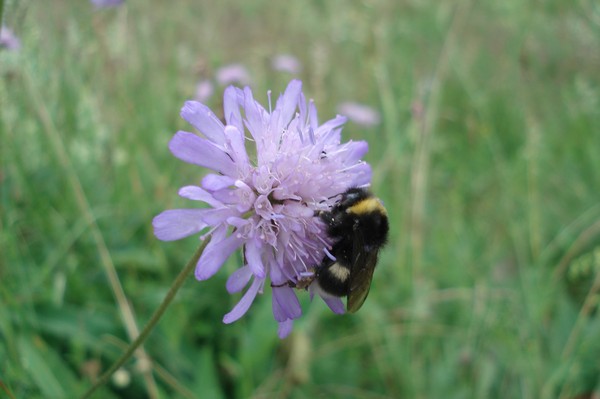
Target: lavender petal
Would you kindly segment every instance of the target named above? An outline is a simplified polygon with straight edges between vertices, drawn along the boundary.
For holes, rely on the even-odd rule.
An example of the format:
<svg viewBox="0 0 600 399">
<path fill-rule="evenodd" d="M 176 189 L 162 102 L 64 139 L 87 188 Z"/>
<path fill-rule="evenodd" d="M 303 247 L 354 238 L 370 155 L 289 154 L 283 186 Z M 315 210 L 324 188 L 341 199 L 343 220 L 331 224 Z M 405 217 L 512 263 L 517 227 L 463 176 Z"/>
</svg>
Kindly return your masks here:
<svg viewBox="0 0 600 399">
<path fill-rule="evenodd" d="M 243 266 L 231 274 L 226 283 L 226 287 L 227 291 L 231 294 L 241 291 L 248 283 L 253 275 L 252 272 L 248 266 Z"/>
<path fill-rule="evenodd" d="M 212 142 L 189 132 L 179 131 L 173 137 L 169 143 L 169 147 L 172 153 L 178 158 L 186 162 L 194 164 L 208 168 L 229 176 L 236 176 L 236 167 L 229 156 L 220 148 Z"/>
<path fill-rule="evenodd" d="M 212 192 L 224 189 L 233 186 L 236 180 L 228 176 L 219 175 L 213 174 L 207 174 L 202 180 L 201 184 L 203 188 Z"/>
<path fill-rule="evenodd" d="M 224 133 L 223 135 L 224 126 L 222 123 L 208 107 L 201 103 L 196 101 L 186 101 L 181 111 L 181 117 L 193 126 L 207 138 L 214 143 L 220 145 L 224 144 Z"/>
<path fill-rule="evenodd" d="M 284 321 L 288 319 L 294 319 L 300 317 L 302 312 L 298 299 L 293 289 L 288 286 L 284 286 L 280 287 L 273 287 L 273 298 L 272 302 L 273 308 L 273 314 L 276 321 Z"/>
<path fill-rule="evenodd" d="M 244 131 L 240 109 L 240 104 L 243 103 L 243 91 L 238 88 L 230 86 L 225 90 L 224 95 L 223 106 L 225 119 L 228 125 L 232 125 L 236 127 L 240 132 Z"/>
<path fill-rule="evenodd" d="M 245 140 L 243 134 L 237 127 L 229 125 L 225 127 L 224 132 L 229 154 L 231 156 L 238 167 L 238 170 L 243 176 L 249 173 L 251 167 L 247 152 L 246 153 Z"/>
<path fill-rule="evenodd" d="M 214 198 L 213 195 L 200 187 L 196 186 L 185 186 L 180 189 L 178 193 L 181 197 L 193 200 L 201 201 L 206 203 L 214 207 L 222 207 L 224 204 Z"/>
<path fill-rule="evenodd" d="M 344 314 L 345 312 L 345 307 L 343 302 L 340 297 L 328 296 L 322 296 L 322 298 L 327 305 L 334 313 L 339 314 Z"/>
<path fill-rule="evenodd" d="M 279 123 L 276 129 L 280 130 L 284 128 L 290 121 L 296 112 L 296 108 L 298 103 L 298 99 L 302 89 L 302 81 L 294 79 L 288 85 L 283 95 L 278 99 L 276 107 L 281 113 L 279 117 Z"/>
<path fill-rule="evenodd" d="M 195 277 L 199 280 L 205 280 L 213 276 L 220 268 L 228 257 L 243 244 L 243 239 L 236 234 L 235 233 L 225 238 L 218 237 L 223 233 L 220 227 L 213 233 L 211 241 L 206 247 L 197 264 L 195 271 Z"/>
<path fill-rule="evenodd" d="M 286 338 L 291 332 L 293 328 L 293 319 L 289 319 L 278 323 L 278 336 L 281 340 L 282 339 Z"/>
<path fill-rule="evenodd" d="M 243 316 L 248 310 L 255 298 L 264 280 L 259 279 L 255 278 L 249 289 L 248 289 L 239 302 L 235 305 L 233 309 L 223 317 L 223 323 L 229 324 L 237 320 Z"/>
<path fill-rule="evenodd" d="M 265 278 L 265 271 L 261 256 L 262 254 L 261 248 L 262 246 L 260 240 L 252 240 L 245 245 L 245 252 L 246 260 L 252 272 L 256 277 L 261 278 Z"/>
<path fill-rule="evenodd" d="M 166 210 L 155 217 L 152 222 L 155 236 L 162 241 L 171 241 L 180 239 L 196 233 L 208 226 L 204 221 L 203 217 L 208 210 L 204 209 L 176 209 L 174 210 Z"/>
</svg>

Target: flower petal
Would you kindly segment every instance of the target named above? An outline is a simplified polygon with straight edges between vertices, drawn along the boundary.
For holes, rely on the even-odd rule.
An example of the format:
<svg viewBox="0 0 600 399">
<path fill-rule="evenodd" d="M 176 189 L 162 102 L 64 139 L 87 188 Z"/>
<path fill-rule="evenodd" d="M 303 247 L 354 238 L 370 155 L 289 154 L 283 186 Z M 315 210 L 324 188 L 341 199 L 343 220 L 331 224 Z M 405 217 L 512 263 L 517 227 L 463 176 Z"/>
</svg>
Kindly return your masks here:
<svg viewBox="0 0 600 399">
<path fill-rule="evenodd" d="M 226 137 L 227 148 L 230 156 L 232 157 L 243 177 L 249 172 L 251 167 L 245 145 L 244 133 L 234 126 L 229 125 L 225 127 L 224 133 Z"/>
<path fill-rule="evenodd" d="M 280 322 L 290 319 L 294 319 L 301 316 L 302 312 L 298 299 L 293 289 L 288 286 L 283 286 L 281 287 L 273 287 L 273 297 L 272 302 L 274 318 Z"/>
<path fill-rule="evenodd" d="M 327 305 L 334 313 L 339 314 L 344 314 L 345 312 L 345 307 L 343 302 L 340 297 L 330 296 L 321 296 L 321 297 Z"/>
<path fill-rule="evenodd" d="M 209 140 L 214 143 L 220 145 L 224 144 L 225 138 L 223 133 L 224 125 L 208 107 L 201 103 L 196 101 L 186 101 L 180 113 L 181 117 L 193 126 Z"/>
<path fill-rule="evenodd" d="M 172 153 L 178 158 L 186 162 L 209 168 L 216 171 L 229 176 L 236 176 L 236 169 L 235 165 L 229 156 L 218 146 L 209 140 L 201 138 L 194 134 L 189 132 L 179 131 L 174 136 L 169 143 L 169 147 Z"/>
<path fill-rule="evenodd" d="M 201 185 L 207 190 L 211 191 L 215 191 L 223 189 L 228 187 L 233 186 L 236 180 L 228 176 L 225 176 L 213 174 L 207 174 L 202 180 Z"/>
<path fill-rule="evenodd" d="M 174 210 L 167 210 L 156 216 L 152 222 L 155 236 L 159 239 L 165 241 L 171 241 L 183 238 L 198 232 L 208 226 L 203 218 L 210 209 L 176 209 Z"/>
<path fill-rule="evenodd" d="M 362 162 L 364 163 L 357 164 L 352 170 L 353 180 L 349 186 L 350 187 L 361 187 L 369 185 L 371 181 L 372 172 L 371 168 L 369 164 Z"/>
<path fill-rule="evenodd" d="M 368 152 L 368 143 L 365 141 L 351 141 L 339 147 L 344 148 L 343 157 L 343 163 L 347 165 L 355 164 L 357 162 Z"/>
<path fill-rule="evenodd" d="M 226 207 L 221 207 L 223 208 L 206 209 L 206 213 L 201 216 L 204 222 L 211 226 L 216 226 L 224 222 L 230 218 L 233 217 L 239 216 L 239 213 L 235 209 Z"/>
<path fill-rule="evenodd" d="M 227 291 L 231 294 L 241 291 L 248 283 L 253 275 L 252 272 L 248 266 L 243 266 L 235 271 L 235 272 L 231 274 L 227 281 L 226 286 Z"/>
<path fill-rule="evenodd" d="M 279 322 L 278 329 L 278 336 L 281 340 L 282 339 L 286 338 L 291 332 L 293 328 L 293 319 L 289 319 L 282 322 Z"/>
<path fill-rule="evenodd" d="M 294 79 L 288 85 L 283 95 L 277 100 L 276 109 L 280 110 L 278 129 L 281 129 L 287 126 L 294 115 L 298 104 L 298 98 L 302 89 L 302 83 L 300 80 Z"/>
<path fill-rule="evenodd" d="M 214 207 L 222 207 L 224 204 L 214 198 L 213 195 L 200 187 L 196 186 L 185 186 L 180 189 L 178 193 L 181 197 L 193 200 L 201 201 L 206 203 Z"/>
<path fill-rule="evenodd" d="M 249 242 L 245 245 L 245 253 L 246 261 L 251 270 L 253 274 L 259 278 L 265 278 L 265 271 L 264 266 L 262 261 L 261 250 L 262 245 L 260 240 L 256 239 Z"/>
<path fill-rule="evenodd" d="M 255 298 L 264 280 L 255 278 L 252 284 L 238 303 L 234 307 L 230 312 L 225 315 L 223 319 L 223 323 L 229 324 L 237 320 L 243 316 L 248 310 Z"/>
<path fill-rule="evenodd" d="M 220 268 L 228 257 L 243 244 L 244 239 L 235 233 L 232 234 L 226 238 L 221 238 L 225 231 L 226 233 L 226 228 L 218 228 L 213 234 L 211 241 L 207 246 L 201 256 L 197 264 L 195 271 L 195 277 L 199 280 L 205 280 L 213 276 Z"/>
<path fill-rule="evenodd" d="M 244 130 L 242 122 L 242 118 L 240 110 L 240 104 L 243 104 L 244 95 L 242 90 L 233 86 L 230 86 L 225 89 L 223 103 L 224 113 L 225 119 L 228 125 L 232 125 L 236 127 L 239 131 L 243 132 Z"/>
<path fill-rule="evenodd" d="M 338 115 L 333 119 L 329 120 L 318 127 L 315 132 L 316 136 L 325 141 L 325 144 L 339 144 L 339 140 L 340 134 L 335 130 L 347 122 L 347 118 L 343 116 Z"/>
<path fill-rule="evenodd" d="M 247 86 L 244 90 L 244 106 L 246 122 L 249 131 L 257 143 L 257 149 L 259 149 L 261 144 L 264 140 L 264 135 L 269 132 L 263 131 L 264 123 L 264 119 L 268 114 L 264 108 L 259 103 L 254 100 L 251 89 Z"/>
</svg>

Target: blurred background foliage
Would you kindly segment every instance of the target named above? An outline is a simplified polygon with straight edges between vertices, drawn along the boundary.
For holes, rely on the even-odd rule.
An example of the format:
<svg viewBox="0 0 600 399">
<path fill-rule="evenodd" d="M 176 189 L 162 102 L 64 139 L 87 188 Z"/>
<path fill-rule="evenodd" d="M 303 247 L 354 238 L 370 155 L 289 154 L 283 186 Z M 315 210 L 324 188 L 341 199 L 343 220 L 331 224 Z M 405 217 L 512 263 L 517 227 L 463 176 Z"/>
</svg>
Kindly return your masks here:
<svg viewBox="0 0 600 399">
<path fill-rule="evenodd" d="M 374 167 L 373 190 L 384 200 L 391 218 L 391 241 L 381 256 L 368 302 L 356 315 L 336 316 L 320 301 L 312 302 L 301 292 L 304 313 L 290 338 L 278 340 L 268 292 L 258 297 L 248 315 L 232 325 L 221 324 L 222 317 L 239 299 L 225 293 L 226 275 L 242 263 L 239 255 L 209 282 L 189 279 L 143 348 L 96 396 L 104 398 L 517 398 L 600 398 L 600 273 L 600 5 L 594 0 L 556 1 L 311 0 L 290 2 L 253 1 L 127 1 L 123 6 L 101 9 L 85 1 L 5 1 L 4 22 L 22 41 L 18 51 L 0 50 L 0 398 L 76 398 L 122 353 L 136 328 L 142 328 L 198 244 L 196 237 L 168 244 L 154 239 L 150 220 L 165 208 L 190 206 L 176 195 L 177 188 L 200 181 L 202 170 L 176 160 L 167 149 L 168 139 L 179 129 L 190 129 L 178 115 L 184 100 L 193 98 L 199 80 L 213 80 L 220 67 L 236 62 L 246 67 L 255 96 L 266 104 L 266 91 L 281 92 L 291 77 L 303 79 L 306 96 L 315 100 L 322 122 L 334 116 L 338 104 L 348 100 L 370 105 L 381 114 L 381 124 L 366 128 L 349 121 L 343 132 L 345 139 L 365 139 L 371 146 L 366 158 Z M 280 53 L 295 55 L 303 67 L 296 75 L 272 70 L 269 59 Z M 216 83 L 215 94 L 205 102 L 218 112 L 223 87 Z"/>
</svg>

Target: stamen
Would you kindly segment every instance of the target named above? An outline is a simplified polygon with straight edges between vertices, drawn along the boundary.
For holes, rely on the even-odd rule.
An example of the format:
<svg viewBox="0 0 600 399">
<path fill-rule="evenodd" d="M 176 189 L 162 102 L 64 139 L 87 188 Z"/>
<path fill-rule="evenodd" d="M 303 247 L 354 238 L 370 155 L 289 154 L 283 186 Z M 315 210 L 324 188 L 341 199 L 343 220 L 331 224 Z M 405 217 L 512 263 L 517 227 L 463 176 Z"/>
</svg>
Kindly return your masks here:
<svg viewBox="0 0 600 399">
<path fill-rule="evenodd" d="M 337 259 L 336 257 L 332 255 L 326 247 L 324 247 L 324 251 L 327 257 L 333 261 L 335 262 Z"/>
<path fill-rule="evenodd" d="M 345 172 L 351 170 L 364 164 L 364 162 L 362 161 L 360 161 L 355 164 L 349 166 L 345 168 L 339 169 L 338 168 L 338 172 Z"/>
<path fill-rule="evenodd" d="M 314 271 L 307 271 L 303 272 L 300 272 L 299 275 L 302 278 L 309 278 L 314 276 L 315 275 Z"/>
<path fill-rule="evenodd" d="M 267 92 L 269 108 L 269 113 L 271 114 L 272 112 L 271 94 L 272 93 L 271 90 L 268 90 Z"/>
</svg>

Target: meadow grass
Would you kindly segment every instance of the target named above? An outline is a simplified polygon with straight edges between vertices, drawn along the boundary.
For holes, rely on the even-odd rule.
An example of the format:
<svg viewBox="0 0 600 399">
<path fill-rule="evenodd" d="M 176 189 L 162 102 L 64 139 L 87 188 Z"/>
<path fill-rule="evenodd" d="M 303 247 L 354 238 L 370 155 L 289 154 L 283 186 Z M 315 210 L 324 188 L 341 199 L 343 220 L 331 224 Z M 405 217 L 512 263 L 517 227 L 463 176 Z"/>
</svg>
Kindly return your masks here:
<svg viewBox="0 0 600 399">
<path fill-rule="evenodd" d="M 571 398 L 600 391 L 600 320 L 597 314 L 600 284 L 600 7 L 593 1 L 461 1 L 405 0 L 264 2 L 128 1 L 122 8 L 95 10 L 87 1 L 7 1 L 3 19 L 23 41 L 19 52 L 0 51 L 0 398 L 76 398 L 116 359 L 158 306 L 174 279 L 199 244 L 195 238 L 165 244 L 152 236 L 151 219 L 164 209 L 190 206 L 176 195 L 177 188 L 200 181 L 200 169 L 173 158 L 166 144 L 176 130 L 189 129 L 178 113 L 184 101 L 193 97 L 196 83 L 227 63 L 241 62 L 250 70 L 254 95 L 266 104 L 266 91 L 281 92 L 292 75 L 270 70 L 269 58 L 277 53 L 292 53 L 303 62 L 304 93 L 315 100 L 322 122 L 334 116 L 337 103 L 353 99 L 381 110 L 382 124 L 368 130 L 348 122 L 343 138 L 369 141 L 367 159 L 374 168 L 373 189 L 388 208 L 392 230 L 389 245 L 381 254 L 369 298 L 358 314 L 338 316 L 301 293 L 304 313 L 289 339 L 278 340 L 269 297 L 258 297 L 248 315 L 230 326 L 220 322 L 238 299 L 225 293 L 226 270 L 204 283 L 189 279 L 139 353 L 122 370 L 131 382 L 120 385 L 115 378 L 97 393 L 101 398 Z M 242 261 L 239 254 L 224 267 L 231 273 Z M 208 104 L 218 110 L 222 86 Z"/>
</svg>

